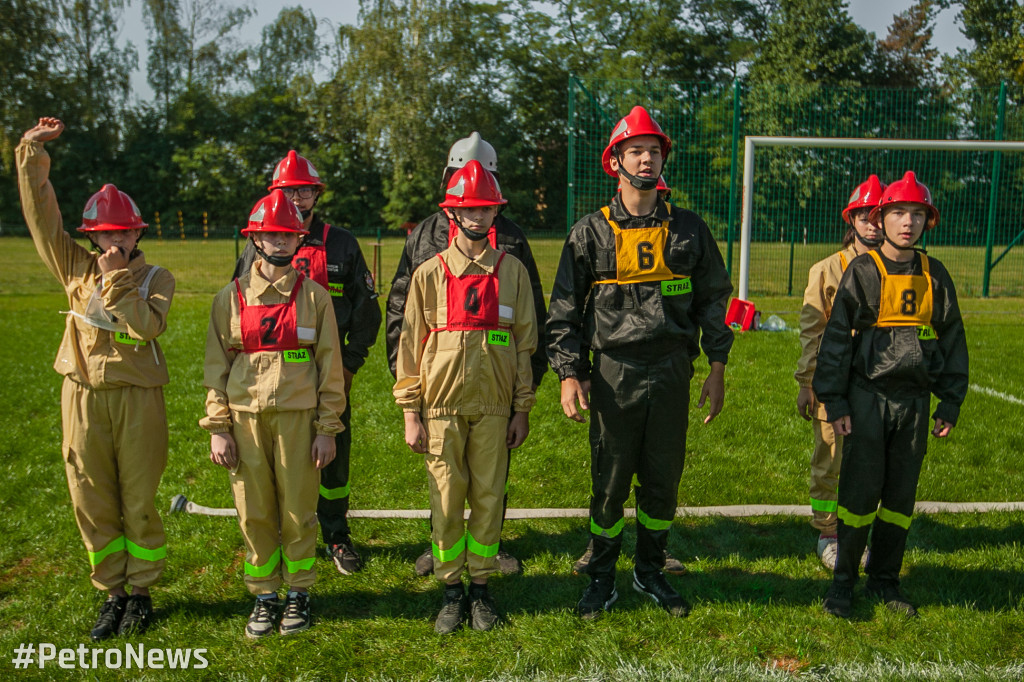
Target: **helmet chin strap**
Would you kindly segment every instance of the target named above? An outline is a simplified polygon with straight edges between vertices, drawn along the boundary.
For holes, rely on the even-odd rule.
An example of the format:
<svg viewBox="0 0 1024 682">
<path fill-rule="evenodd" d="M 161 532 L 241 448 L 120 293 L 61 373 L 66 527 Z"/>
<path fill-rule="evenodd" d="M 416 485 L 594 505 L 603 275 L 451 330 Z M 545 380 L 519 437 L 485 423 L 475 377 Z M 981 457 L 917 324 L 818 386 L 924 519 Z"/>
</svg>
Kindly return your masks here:
<svg viewBox="0 0 1024 682">
<path fill-rule="evenodd" d="M 884 236 L 881 238 L 877 238 L 872 240 L 868 240 L 861 236 L 861 234 L 854 228 L 854 234 L 856 238 L 860 243 L 869 248 L 876 248 L 880 246 L 883 242 L 885 240 Z"/>
<path fill-rule="evenodd" d="M 488 230 L 481 232 L 474 231 L 463 226 L 462 222 L 454 212 L 449 214 L 449 220 L 458 227 L 462 234 L 469 240 L 476 242 L 487 238 Z"/>
<path fill-rule="evenodd" d="M 256 243 L 255 239 L 251 239 L 257 253 L 262 259 L 275 266 L 282 267 L 291 264 L 294 254 L 287 256 L 272 256 L 268 254 Z"/>
<path fill-rule="evenodd" d="M 648 191 L 656 188 L 658 180 L 656 177 L 640 177 L 632 174 L 625 170 L 623 163 L 623 157 L 619 154 L 618 161 L 618 172 L 623 175 L 632 187 L 642 191 Z"/>
</svg>

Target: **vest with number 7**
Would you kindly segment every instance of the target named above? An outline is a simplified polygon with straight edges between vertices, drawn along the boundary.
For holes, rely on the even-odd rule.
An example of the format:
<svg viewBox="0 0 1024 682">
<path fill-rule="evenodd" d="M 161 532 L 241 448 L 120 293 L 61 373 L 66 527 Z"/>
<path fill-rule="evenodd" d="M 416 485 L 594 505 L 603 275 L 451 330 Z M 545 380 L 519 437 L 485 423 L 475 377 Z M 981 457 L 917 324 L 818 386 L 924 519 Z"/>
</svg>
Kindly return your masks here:
<svg viewBox="0 0 1024 682">
<path fill-rule="evenodd" d="M 600 210 L 613 230 L 615 238 L 616 264 L 616 279 L 597 280 L 594 284 L 625 284 L 645 282 L 661 282 L 662 295 L 675 295 L 689 293 L 693 290 L 689 277 L 673 273 L 665 262 L 665 251 L 669 235 L 669 220 L 664 221 L 658 226 L 622 229 L 617 222 L 611 219 L 609 206 L 605 206 Z M 667 209 L 671 214 L 671 205 L 666 204 Z"/>
<path fill-rule="evenodd" d="M 936 335 L 932 326 L 933 297 L 928 257 L 924 254 L 920 254 L 922 275 L 899 275 L 889 274 L 880 256 L 874 249 L 869 254 L 878 268 L 881 278 L 880 297 L 878 318 L 874 326 L 881 327 L 918 327 L 918 339 L 935 339 Z"/>
</svg>

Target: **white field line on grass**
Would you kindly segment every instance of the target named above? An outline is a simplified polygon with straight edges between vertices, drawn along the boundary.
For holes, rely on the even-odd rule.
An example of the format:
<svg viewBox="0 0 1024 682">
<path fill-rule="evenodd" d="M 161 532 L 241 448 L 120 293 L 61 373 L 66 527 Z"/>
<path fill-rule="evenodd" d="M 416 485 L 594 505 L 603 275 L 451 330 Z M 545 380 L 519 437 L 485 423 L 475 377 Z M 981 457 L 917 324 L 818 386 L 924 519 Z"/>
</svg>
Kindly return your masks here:
<svg viewBox="0 0 1024 682">
<path fill-rule="evenodd" d="M 1015 396 L 976 384 L 971 383 L 969 387 L 974 391 L 1009 402 L 1019 405 L 1024 406 L 1024 400 Z"/>
</svg>

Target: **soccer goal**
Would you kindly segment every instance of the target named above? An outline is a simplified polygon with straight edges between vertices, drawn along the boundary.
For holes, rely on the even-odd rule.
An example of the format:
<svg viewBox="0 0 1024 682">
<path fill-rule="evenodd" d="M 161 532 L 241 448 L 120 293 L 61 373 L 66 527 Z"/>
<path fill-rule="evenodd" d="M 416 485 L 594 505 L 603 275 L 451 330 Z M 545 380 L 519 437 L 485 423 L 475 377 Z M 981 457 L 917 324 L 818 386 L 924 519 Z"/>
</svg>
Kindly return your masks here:
<svg viewBox="0 0 1024 682">
<path fill-rule="evenodd" d="M 805 202 L 817 200 L 825 172 L 847 171 L 846 186 L 838 190 L 831 182 L 829 202 L 844 206 L 848 193 L 871 173 L 877 173 L 886 184 L 900 178 L 904 170 L 914 170 L 922 182 L 929 186 L 942 217 L 941 230 L 926 236 L 943 247 L 957 247 L 964 262 L 962 269 L 977 273 L 978 284 L 968 290 L 968 294 L 989 296 L 992 269 L 1018 244 L 1024 242 L 1024 193 L 1019 190 L 1024 178 L 1024 141 L 1002 141 L 746 136 L 744 160 L 738 296 L 747 300 L 751 292 L 751 244 L 777 241 L 775 259 L 789 259 L 789 294 L 795 293 L 793 283 L 795 244 L 808 242 L 808 227 L 791 224 Z M 957 162 L 928 160 L 936 157 L 913 157 L 896 153 L 902 150 L 936 152 L 957 157 Z M 758 162 L 757 151 L 762 148 L 779 150 L 770 167 Z M 1013 263 L 1011 292 L 1024 287 L 1024 276 Z M 773 194 L 773 188 L 783 186 L 800 197 L 781 198 Z M 838 208 L 832 207 L 826 220 L 841 226 Z M 838 235 L 823 241 L 838 245 Z M 1003 158 L 1003 152 L 1013 152 L 1011 161 Z M 1003 250 L 993 258 L 995 244 Z"/>
</svg>

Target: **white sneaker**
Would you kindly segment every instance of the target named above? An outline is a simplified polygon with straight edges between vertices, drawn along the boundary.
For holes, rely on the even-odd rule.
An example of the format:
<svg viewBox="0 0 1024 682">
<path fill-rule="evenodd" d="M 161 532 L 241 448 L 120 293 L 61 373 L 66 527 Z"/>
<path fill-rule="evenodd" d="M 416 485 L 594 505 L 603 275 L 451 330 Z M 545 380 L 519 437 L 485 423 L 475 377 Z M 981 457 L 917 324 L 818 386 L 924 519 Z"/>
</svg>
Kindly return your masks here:
<svg viewBox="0 0 1024 682">
<path fill-rule="evenodd" d="M 837 538 L 833 537 L 829 538 L 819 538 L 817 545 L 817 555 L 823 565 L 831 571 L 834 571 L 836 566 L 838 545 Z"/>
</svg>

